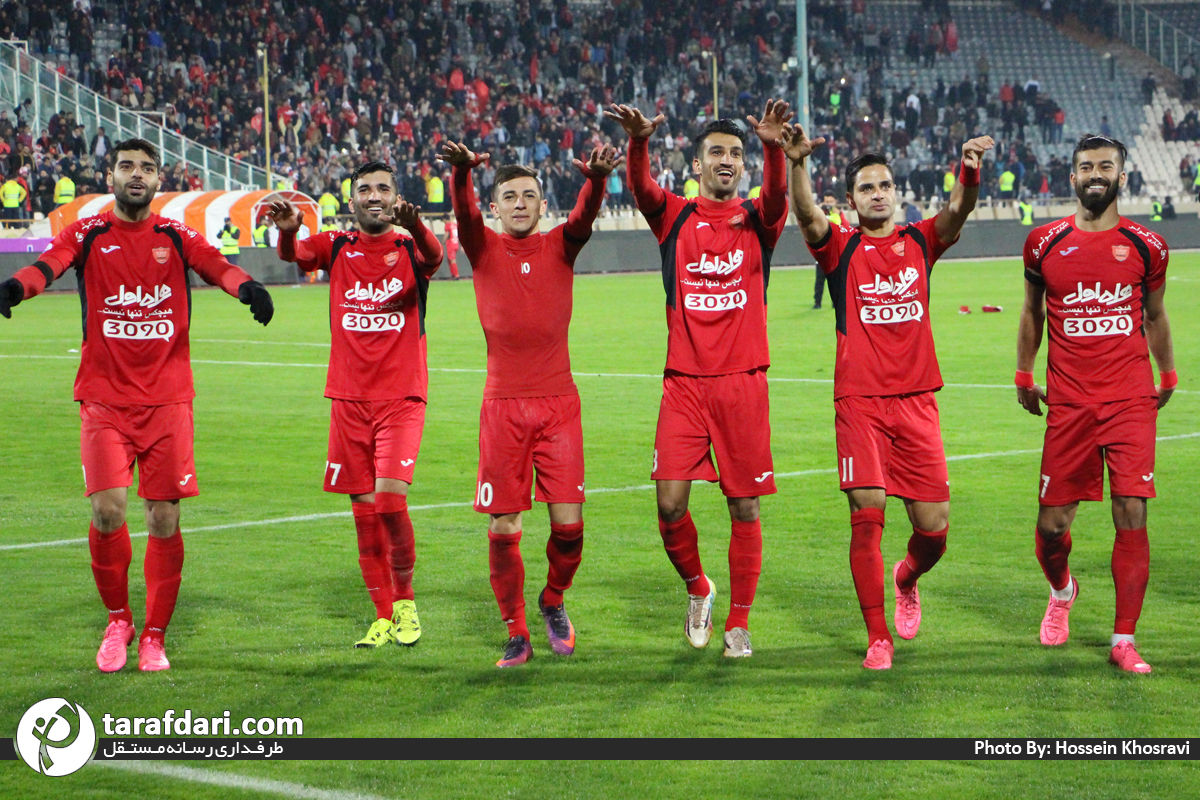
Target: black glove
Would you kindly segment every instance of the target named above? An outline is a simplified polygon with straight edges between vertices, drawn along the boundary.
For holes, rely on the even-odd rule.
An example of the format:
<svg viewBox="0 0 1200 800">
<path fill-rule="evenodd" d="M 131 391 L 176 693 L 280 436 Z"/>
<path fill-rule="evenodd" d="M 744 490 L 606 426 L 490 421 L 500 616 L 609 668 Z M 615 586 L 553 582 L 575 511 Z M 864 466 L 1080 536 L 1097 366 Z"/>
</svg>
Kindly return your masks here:
<svg viewBox="0 0 1200 800">
<path fill-rule="evenodd" d="M 17 305 L 22 301 L 24 293 L 24 287 L 22 283 L 15 278 L 11 278 L 0 284 L 0 315 L 6 318 L 11 318 L 11 308 Z"/>
<path fill-rule="evenodd" d="M 242 303 L 250 306 L 254 319 L 265 326 L 269 323 L 273 316 L 274 308 L 270 294 L 259 281 L 249 280 L 240 285 L 238 291 L 238 298 Z"/>
</svg>

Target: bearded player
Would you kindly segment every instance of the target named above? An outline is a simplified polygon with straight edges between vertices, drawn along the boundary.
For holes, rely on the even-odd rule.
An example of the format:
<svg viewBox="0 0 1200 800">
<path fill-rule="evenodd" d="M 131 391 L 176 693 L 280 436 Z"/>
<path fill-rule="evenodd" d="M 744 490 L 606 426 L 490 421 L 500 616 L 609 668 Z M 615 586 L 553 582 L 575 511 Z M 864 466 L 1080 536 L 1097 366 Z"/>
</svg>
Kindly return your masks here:
<svg viewBox="0 0 1200 800">
<path fill-rule="evenodd" d="M 896 600 L 894 620 L 898 635 L 909 640 L 917 634 L 922 619 L 917 579 L 933 567 L 945 551 L 948 531 L 949 483 L 935 394 L 942 386 L 929 319 L 929 279 L 935 261 L 954 244 L 978 197 L 982 156 L 995 145 L 989 136 L 964 142 L 960 170 L 949 199 L 936 217 L 909 225 L 895 225 L 896 186 L 885 156 L 868 152 L 851 161 L 846 169 L 847 203 L 858 215 L 859 225 L 831 224 L 814 199 L 806 158 L 825 140 L 810 140 L 800 126 L 788 126 L 784 148 L 791 165 L 793 203 L 808 248 L 827 277 L 836 316 L 837 342 L 834 387 L 835 425 L 840 482 L 849 502 L 851 525 L 850 566 L 868 635 L 868 651 L 862 666 L 869 669 L 889 669 L 895 648 L 884 614 L 885 574 L 881 546 L 887 496 L 902 497 L 912 528 L 906 555 L 891 569 Z"/>
<path fill-rule="evenodd" d="M 355 647 L 372 648 L 389 642 L 414 646 L 422 634 L 412 583 L 415 560 L 414 532 L 407 505 L 424 425 L 428 381 L 424 322 L 428 283 L 444 257 L 440 242 L 420 218 L 420 209 L 398 197 L 393 168 L 378 161 L 360 165 L 351 175 L 351 206 L 359 228 L 358 232 L 327 231 L 297 242 L 304 215 L 288 202 L 271 203 L 270 213 L 281 233 L 277 247 L 280 259 L 296 263 L 305 273 L 323 269 L 330 274 L 331 351 L 325 395 L 332 402 L 324 491 L 349 495 L 357 534 L 361 572 L 376 613 L 376 620 Z"/>
<path fill-rule="evenodd" d="M 1020 319 L 1016 378 L 1018 402 L 1032 414 L 1042 416 L 1041 402 L 1047 405 L 1047 422 L 1041 466 L 1035 552 L 1050 586 L 1050 600 L 1040 628 L 1040 642 L 1049 646 L 1063 645 L 1069 637 L 1068 615 L 1079 593 L 1079 584 L 1067 565 L 1072 543 L 1070 528 L 1081 500 L 1103 500 L 1103 469 L 1107 463 L 1115 537 L 1111 561 L 1116 610 L 1109 660 L 1125 672 L 1148 673 L 1152 670 L 1135 649 L 1135 632 L 1150 574 L 1146 500 L 1155 496 L 1153 480 L 1157 413 L 1168 401 L 1177 383 L 1170 329 L 1164 301 L 1168 248 L 1159 236 L 1119 215 L 1117 195 L 1126 182 L 1124 144 L 1104 136 L 1084 135 L 1073 150 L 1071 181 L 1078 199 L 1074 215 L 1030 231 L 1024 250 L 1026 298 Z M 1035 384 L 1032 373 L 1047 319 L 1050 336 L 1046 390 Z M 1160 370 L 1159 386 L 1155 386 L 1150 354 Z"/>
<path fill-rule="evenodd" d="M 149 210 L 160 182 L 161 158 L 155 145 L 140 139 L 128 139 L 114 146 L 108 180 L 115 197 L 114 210 L 67 225 L 35 263 L 0 285 L 0 316 L 11 317 L 11 307 L 43 292 L 68 269 L 74 267 L 83 311 L 83 342 L 73 398 L 80 403 L 82 462 L 86 494 L 93 510 L 88 540 L 94 578 L 110 619 L 95 661 L 103 673 L 123 669 L 129 644 L 137 637 L 129 601 L 128 569 L 133 557 L 126 517 L 128 491 L 135 462 L 149 536 L 145 555 L 146 619 L 138 645 L 138 669 L 149 672 L 170 669 L 163 640 L 179 594 L 184 551 L 179 525 L 180 499 L 199 495 L 193 448 L 193 389 L 189 345 L 191 303 L 188 270 L 250 306 L 255 319 L 266 326 L 273 314 L 273 304 L 265 287 L 231 264 L 197 231 Z"/>
<path fill-rule="evenodd" d="M 711 637 L 715 584 L 705 575 L 699 554 L 697 529 L 687 509 L 692 480 L 718 481 L 727 502 L 732 527 L 728 554 L 730 574 L 730 610 L 725 623 L 724 654 L 732 658 L 752 655 L 748 619 L 761 571 L 762 547 L 759 497 L 776 492 L 771 455 L 767 380 L 766 291 L 772 253 L 787 218 L 786 164 L 778 140 L 791 113 L 786 102 L 768 100 L 761 120 L 746 118 L 765 148 L 761 197 L 742 202 L 736 192 L 744 167 L 746 132 L 729 118 L 709 123 L 694 140 L 693 172 L 700 180 L 700 196 L 688 200 L 663 190 L 650 176 L 648 140 L 665 117 L 648 118 L 632 106 L 614 105 L 604 114 L 618 121 L 629 136 L 628 177 L 637 205 L 659 241 L 666 302 L 668 349 L 652 471 L 655 478 L 660 532 L 669 558 L 686 585 L 689 599 L 684 632 L 692 647 L 705 648 Z M 719 477 L 709 450 L 715 451 Z"/>
<path fill-rule="evenodd" d="M 510 164 L 497 168 L 490 206 L 502 225 L 500 234 L 486 227 L 474 195 L 470 170 L 488 161 L 488 154 L 477 155 L 460 143 L 445 143 L 439 159 L 452 165 L 451 198 L 463 246 L 472 266 L 477 308 L 488 346 L 487 378 L 480 417 L 480 455 L 475 510 L 491 515 L 488 529 L 490 580 L 509 635 L 499 667 L 524 665 L 532 655 L 524 603 L 524 566 L 519 547 L 522 531 L 522 512 L 531 508 L 530 493 L 536 471 L 536 500 L 548 503 L 551 534 L 545 550 L 549 563 L 546 583 L 537 600 L 553 653 L 566 656 L 574 652 L 575 633 L 562 600 L 580 564 L 583 542 L 584 468 L 579 394 L 571 375 L 568 344 L 574 261 L 588 240 L 604 196 L 604 181 L 621 160 L 612 146 L 593 149 L 588 162 L 573 161 L 586 179 L 568 221 L 543 234 L 537 228 L 547 206 L 536 170 Z"/>
</svg>

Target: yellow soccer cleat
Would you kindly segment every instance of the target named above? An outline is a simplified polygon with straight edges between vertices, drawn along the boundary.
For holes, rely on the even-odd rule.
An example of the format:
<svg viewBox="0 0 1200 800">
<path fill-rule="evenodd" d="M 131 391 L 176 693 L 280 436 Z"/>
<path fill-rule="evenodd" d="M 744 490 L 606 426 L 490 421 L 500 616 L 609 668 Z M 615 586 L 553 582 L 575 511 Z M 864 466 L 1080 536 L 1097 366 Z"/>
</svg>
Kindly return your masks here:
<svg viewBox="0 0 1200 800">
<path fill-rule="evenodd" d="M 397 645 L 412 646 L 417 643 L 422 633 L 419 619 L 414 600 L 398 600 L 394 602 L 391 622 L 393 626 L 393 635 Z"/>
<path fill-rule="evenodd" d="M 374 648 L 395 640 L 394 627 L 392 621 L 386 618 L 379 618 L 373 623 L 365 636 L 354 644 L 355 648 Z"/>
</svg>

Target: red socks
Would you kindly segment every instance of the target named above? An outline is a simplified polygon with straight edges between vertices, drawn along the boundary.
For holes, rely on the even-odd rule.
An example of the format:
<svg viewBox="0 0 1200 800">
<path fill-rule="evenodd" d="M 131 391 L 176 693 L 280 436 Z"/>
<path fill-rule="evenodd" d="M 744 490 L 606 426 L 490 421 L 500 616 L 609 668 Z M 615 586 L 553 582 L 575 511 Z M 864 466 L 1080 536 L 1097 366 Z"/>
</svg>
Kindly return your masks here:
<svg viewBox="0 0 1200 800">
<path fill-rule="evenodd" d="M 948 526 L 939 532 L 924 531 L 914 527 L 908 543 L 907 554 L 900 567 L 896 577 L 900 588 L 907 592 L 914 586 L 918 578 L 933 568 L 945 552 L 948 530 Z"/>
<path fill-rule="evenodd" d="M 1117 529 L 1112 556 L 1111 567 L 1116 593 L 1116 608 L 1114 633 L 1133 635 L 1140 615 L 1148 582 L 1149 568 L 1149 545 L 1146 527 L 1138 529 Z"/>
<path fill-rule="evenodd" d="M 761 520 L 751 522 L 731 521 L 732 530 L 728 556 L 731 589 L 730 598 L 730 609 L 725 626 L 726 632 L 736 627 L 748 628 L 748 616 L 754 600 L 762 566 L 762 545 Z"/>
<path fill-rule="evenodd" d="M 387 541 L 388 561 L 390 565 L 394 600 L 413 600 L 412 578 L 415 561 L 415 543 L 413 527 L 408 513 L 407 500 L 404 495 L 388 492 L 375 492 L 375 508 Z M 390 607 L 387 616 L 391 616 Z"/>
<path fill-rule="evenodd" d="M 659 518 L 659 528 L 668 557 L 685 583 L 689 594 L 708 595 L 708 586 L 701 564 L 698 548 L 698 537 L 696 528 L 688 511 L 682 518 L 670 524 Z"/>
<path fill-rule="evenodd" d="M 498 534 L 488 531 L 490 582 L 497 600 L 502 619 L 508 627 L 509 636 L 524 636 L 527 640 L 530 635 L 525 619 L 524 584 L 524 567 L 519 547 L 521 532 L 510 535 Z"/>
<path fill-rule="evenodd" d="M 144 565 L 144 572 L 147 588 L 146 621 L 141 638 L 163 639 L 175 607 L 181 580 L 181 571 L 184 558 L 184 544 L 178 527 L 172 536 L 165 538 L 149 536 Z"/>
<path fill-rule="evenodd" d="M 565 525 L 551 523 L 551 533 L 546 546 L 546 552 L 549 564 L 546 587 L 543 593 L 543 602 L 548 606 L 562 605 L 564 592 L 569 588 L 580 563 L 582 554 L 584 525 L 581 521 L 575 524 Z"/>
<path fill-rule="evenodd" d="M 360 568 L 369 595 L 376 610 L 377 618 L 392 618 L 392 589 L 391 576 L 388 569 L 375 505 L 371 503 L 351 503 L 357 535 Z"/>
<path fill-rule="evenodd" d="M 91 554 L 93 575 L 101 598 L 108 612 L 109 622 L 123 620 L 132 625 L 132 614 L 129 605 L 128 570 L 132 557 L 130 538 L 127 525 L 123 524 L 115 531 L 104 535 L 92 524 L 89 529 L 89 546 Z"/>
<path fill-rule="evenodd" d="M 851 513 L 850 566 L 862 614 L 867 627 L 869 644 L 879 640 L 893 641 L 887 626 L 884 611 L 884 567 L 881 549 L 881 542 L 885 516 L 883 509 L 865 508 Z"/>
<path fill-rule="evenodd" d="M 1068 558 L 1072 547 L 1071 535 L 1069 530 L 1060 537 L 1053 539 L 1045 537 L 1039 529 L 1035 529 L 1035 554 L 1051 587 L 1060 591 L 1067 588 L 1069 580 Z M 1116 549 L 1114 546 L 1113 566 L 1115 578 L 1116 572 Z M 1140 598 L 1138 603 L 1139 609 L 1141 604 Z M 1145 584 L 1143 580 L 1143 592 Z"/>
</svg>

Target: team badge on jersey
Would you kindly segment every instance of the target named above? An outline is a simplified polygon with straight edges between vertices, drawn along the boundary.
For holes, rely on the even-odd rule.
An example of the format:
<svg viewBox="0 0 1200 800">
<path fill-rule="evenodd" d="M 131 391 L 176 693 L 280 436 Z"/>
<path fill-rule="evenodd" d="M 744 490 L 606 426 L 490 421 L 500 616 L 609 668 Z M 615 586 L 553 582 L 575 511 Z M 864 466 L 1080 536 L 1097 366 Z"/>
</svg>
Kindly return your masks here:
<svg viewBox="0 0 1200 800">
<path fill-rule="evenodd" d="M 1117 261 L 1122 262 L 1126 260 L 1130 251 L 1130 247 L 1126 245 L 1112 245 L 1112 252 L 1114 257 Z"/>
<path fill-rule="evenodd" d="M 170 250 L 167 246 L 164 246 L 152 248 L 152 253 L 157 262 L 161 264 L 166 264 L 169 258 Z"/>
<path fill-rule="evenodd" d="M 905 239 L 900 239 L 891 246 L 892 251 L 899 257 L 903 257 L 905 253 Z"/>
<path fill-rule="evenodd" d="M 384 259 L 385 264 L 390 267 L 395 265 L 398 260 L 400 255 L 398 251 L 393 251 L 385 254 Z"/>
<path fill-rule="evenodd" d="M 742 227 L 745 220 L 745 215 L 741 213 L 729 218 L 729 223 L 730 227 L 734 228 L 738 228 Z"/>
</svg>

